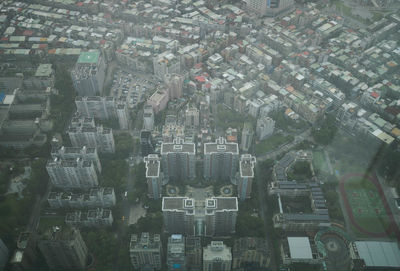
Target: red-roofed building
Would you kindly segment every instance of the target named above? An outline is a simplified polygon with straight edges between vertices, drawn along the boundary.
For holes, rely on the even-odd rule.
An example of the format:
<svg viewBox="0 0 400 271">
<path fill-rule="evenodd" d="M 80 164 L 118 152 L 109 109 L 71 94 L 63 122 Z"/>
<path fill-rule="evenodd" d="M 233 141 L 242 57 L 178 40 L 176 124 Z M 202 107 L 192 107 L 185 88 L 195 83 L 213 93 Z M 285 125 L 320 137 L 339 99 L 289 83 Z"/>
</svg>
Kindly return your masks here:
<svg viewBox="0 0 400 271">
<path fill-rule="evenodd" d="M 376 92 L 372 92 L 371 95 L 372 97 L 376 99 L 379 98 L 380 95 Z"/>
</svg>

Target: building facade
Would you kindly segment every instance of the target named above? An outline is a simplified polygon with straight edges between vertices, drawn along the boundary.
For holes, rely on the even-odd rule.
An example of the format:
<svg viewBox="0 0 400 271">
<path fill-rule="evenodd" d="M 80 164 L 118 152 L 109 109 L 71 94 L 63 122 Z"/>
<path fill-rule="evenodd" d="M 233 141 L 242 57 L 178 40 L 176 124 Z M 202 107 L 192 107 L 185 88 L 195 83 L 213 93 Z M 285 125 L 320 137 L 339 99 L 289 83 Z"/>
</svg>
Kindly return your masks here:
<svg viewBox="0 0 400 271">
<path fill-rule="evenodd" d="M 163 174 L 161 171 L 161 165 L 160 158 L 155 154 L 149 154 L 148 156 L 144 157 L 144 161 L 146 169 L 146 177 L 148 190 L 148 194 L 149 198 L 155 199 L 159 199 L 161 198 L 162 190 L 163 178 Z"/>
<path fill-rule="evenodd" d="M 256 131 L 257 138 L 259 141 L 264 140 L 273 134 L 275 126 L 275 122 L 272 118 L 265 116 L 266 117 L 262 117 L 257 120 Z"/>
<path fill-rule="evenodd" d="M 208 180 L 210 179 L 219 180 L 232 180 L 235 176 L 238 168 L 239 152 L 238 143 L 227 143 L 224 138 L 220 137 L 213 143 L 204 143 L 204 178 Z"/>
<path fill-rule="evenodd" d="M 169 100 L 177 99 L 182 97 L 183 91 L 183 84 L 184 78 L 182 75 L 175 73 L 171 74 L 167 74 L 164 76 L 164 80 L 168 90 Z"/>
<path fill-rule="evenodd" d="M 194 143 L 185 143 L 184 140 L 178 137 L 174 139 L 173 143 L 162 143 L 161 148 L 162 165 L 162 169 L 164 174 L 164 178 L 168 181 L 170 180 L 175 181 L 182 181 L 195 178 L 195 164 L 196 160 L 195 156 L 196 152 Z"/>
<path fill-rule="evenodd" d="M 230 271 L 232 263 L 232 257 L 231 248 L 227 247 L 222 241 L 212 241 L 207 247 L 203 249 L 203 271 Z"/>
<path fill-rule="evenodd" d="M 168 238 L 167 253 L 167 267 L 169 271 L 179 270 L 183 271 L 187 270 L 186 264 L 185 247 L 185 238 L 183 235 L 179 234 L 173 234 Z"/>
<path fill-rule="evenodd" d="M 75 228 L 63 227 L 64 228 L 54 227 L 49 229 L 40 237 L 38 245 L 39 249 L 44 257 L 51 271 L 52 270 L 84 270 L 87 258 L 88 250 L 79 230 Z"/>
<path fill-rule="evenodd" d="M 101 125 L 100 126 L 96 126 L 93 118 L 84 118 L 74 117 L 71 122 L 71 124 L 67 131 L 72 145 L 74 147 L 81 147 L 85 146 L 95 148 L 100 152 L 105 153 L 115 153 L 115 145 L 112 128 L 106 128 Z"/>
<path fill-rule="evenodd" d="M 199 125 L 199 110 L 196 108 L 187 108 L 185 112 L 185 126 L 190 127 L 198 127 Z"/>
<path fill-rule="evenodd" d="M 239 270 L 247 266 L 251 266 L 255 268 L 269 268 L 271 253 L 267 240 L 261 238 L 247 237 L 236 239 L 232 251 L 232 270 Z"/>
<path fill-rule="evenodd" d="M 8 261 L 9 251 L 8 249 L 2 240 L 0 238 L 0 270 L 4 270 L 3 269 Z"/>
<path fill-rule="evenodd" d="M 144 266 L 148 266 L 154 270 L 161 270 L 162 254 L 162 250 L 161 239 L 159 234 L 150 235 L 149 233 L 143 232 L 140 237 L 135 234 L 131 235 L 130 246 L 130 256 L 133 267 L 137 270 L 144 267 Z"/>
<path fill-rule="evenodd" d="M 75 65 L 73 70 L 71 72 L 71 76 L 75 90 L 76 90 L 79 96 L 92 96 L 101 95 L 102 93 L 105 74 L 106 66 L 103 58 L 98 50 L 92 50 L 94 51 L 82 52 L 80 55 Z"/>
<path fill-rule="evenodd" d="M 253 141 L 254 133 L 252 126 L 250 123 L 245 123 L 242 131 L 240 149 L 246 152 L 249 151 Z"/>
<path fill-rule="evenodd" d="M 153 109 L 151 105 L 145 105 L 143 111 L 143 129 L 148 131 L 152 131 L 154 128 L 154 113 Z"/>
<path fill-rule="evenodd" d="M 51 183 L 56 187 L 61 188 L 90 188 L 98 186 L 98 180 L 96 170 L 92 161 L 84 160 L 80 158 L 74 159 L 63 159 L 55 158 L 55 159 L 48 161 L 46 167 L 48 174 L 49 174 Z"/>
<path fill-rule="evenodd" d="M 244 199 L 250 198 L 252 189 L 252 184 L 254 177 L 254 169 L 256 162 L 256 157 L 253 156 L 249 154 L 245 154 L 241 156 L 239 164 L 239 171 L 237 183 L 238 197 L 241 200 L 246 200 Z"/>
<path fill-rule="evenodd" d="M 77 160 L 75 159 L 80 158 L 83 160 L 92 161 L 95 167 L 97 172 L 100 173 L 102 168 L 101 165 L 96 148 L 92 148 L 84 146 L 82 147 L 72 147 L 58 146 L 54 146 L 51 151 L 51 155 L 53 159 L 57 158 L 64 159 L 72 159 Z"/>
</svg>

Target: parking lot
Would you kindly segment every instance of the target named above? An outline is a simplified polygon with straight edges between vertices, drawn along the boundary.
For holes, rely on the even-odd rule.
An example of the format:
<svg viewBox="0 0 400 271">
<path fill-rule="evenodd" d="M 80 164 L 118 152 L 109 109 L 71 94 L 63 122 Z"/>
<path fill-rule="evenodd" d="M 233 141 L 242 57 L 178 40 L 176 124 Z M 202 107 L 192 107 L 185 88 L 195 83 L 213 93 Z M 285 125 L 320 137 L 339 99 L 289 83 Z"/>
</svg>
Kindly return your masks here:
<svg viewBox="0 0 400 271">
<path fill-rule="evenodd" d="M 131 109 L 137 106 L 137 104 L 143 102 L 151 93 L 156 87 L 157 81 L 153 81 L 151 76 L 145 76 L 140 74 L 136 74 L 121 70 L 117 70 L 114 75 L 111 90 L 111 96 L 112 96 L 118 99 L 127 100 L 128 105 Z"/>
</svg>

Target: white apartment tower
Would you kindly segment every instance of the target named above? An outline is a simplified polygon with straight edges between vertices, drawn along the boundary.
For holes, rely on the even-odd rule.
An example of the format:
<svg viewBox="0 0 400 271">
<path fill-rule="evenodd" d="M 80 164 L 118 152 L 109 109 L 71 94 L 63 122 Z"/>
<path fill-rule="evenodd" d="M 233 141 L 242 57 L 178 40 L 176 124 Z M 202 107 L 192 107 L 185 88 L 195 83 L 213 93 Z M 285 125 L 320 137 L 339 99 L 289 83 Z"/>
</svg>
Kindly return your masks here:
<svg viewBox="0 0 400 271">
<path fill-rule="evenodd" d="M 140 237 L 135 234 L 131 235 L 130 246 L 130 254 L 131 262 L 135 270 L 139 270 L 143 267 L 148 265 L 154 270 L 160 270 L 161 268 L 162 250 L 161 239 L 159 234 L 150 235 L 149 233 L 143 232 Z"/>
<path fill-rule="evenodd" d="M 197 108 L 193 107 L 191 108 L 187 108 L 185 112 L 185 126 L 188 127 L 198 127 L 199 125 L 199 111 Z"/>
<path fill-rule="evenodd" d="M 174 73 L 172 74 L 167 74 L 164 76 L 164 80 L 167 88 L 168 89 L 169 99 L 170 100 L 177 99 L 181 97 L 183 93 L 183 84 L 184 78 L 183 76 L 179 74 Z"/>
<path fill-rule="evenodd" d="M 254 132 L 251 124 L 249 123 L 245 123 L 242 131 L 241 142 L 240 146 L 242 150 L 246 152 L 249 151 L 250 148 L 253 140 Z"/>
</svg>

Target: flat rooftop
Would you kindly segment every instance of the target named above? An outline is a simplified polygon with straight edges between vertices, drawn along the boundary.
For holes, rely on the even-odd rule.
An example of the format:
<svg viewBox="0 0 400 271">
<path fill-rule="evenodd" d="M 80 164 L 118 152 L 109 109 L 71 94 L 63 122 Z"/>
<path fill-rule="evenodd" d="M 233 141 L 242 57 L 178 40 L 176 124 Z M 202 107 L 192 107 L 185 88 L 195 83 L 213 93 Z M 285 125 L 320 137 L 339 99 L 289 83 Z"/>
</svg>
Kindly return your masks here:
<svg viewBox="0 0 400 271">
<path fill-rule="evenodd" d="M 161 148 L 161 154 L 172 153 L 186 153 L 195 154 L 195 144 L 193 143 L 162 143 Z"/>
<path fill-rule="evenodd" d="M 400 268 L 400 251 L 399 244 L 395 242 L 368 241 L 357 241 L 353 243 L 358 252 L 359 257 L 364 260 L 367 267 L 394 268 Z"/>
<path fill-rule="evenodd" d="M 215 141 L 217 142 L 209 143 L 205 143 L 204 146 L 204 152 L 205 154 L 218 153 L 226 153 L 239 154 L 239 150 L 238 145 L 237 143 L 233 143 L 225 142 L 227 141 L 223 138 L 220 138 Z"/>
<path fill-rule="evenodd" d="M 51 75 L 53 71 L 52 66 L 52 64 L 40 64 L 37 69 L 35 73 L 35 76 L 38 77 L 47 77 Z"/>
<path fill-rule="evenodd" d="M 82 52 L 79 57 L 77 63 L 80 64 L 95 64 L 97 63 L 100 56 L 100 52 L 98 51 L 91 51 L 87 52 Z"/>
<path fill-rule="evenodd" d="M 291 259 L 313 259 L 311 247 L 310 242 L 308 237 L 287 237 Z"/>
</svg>

